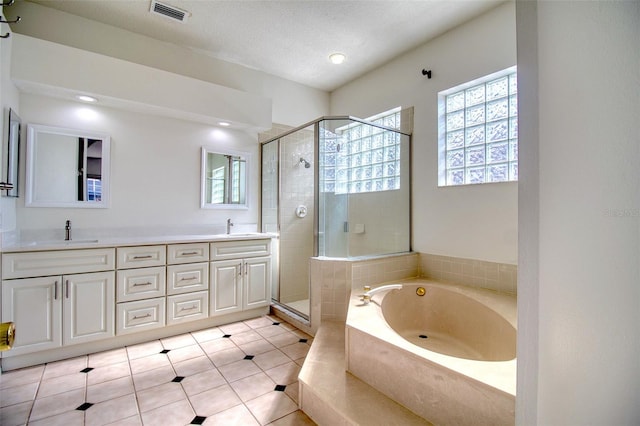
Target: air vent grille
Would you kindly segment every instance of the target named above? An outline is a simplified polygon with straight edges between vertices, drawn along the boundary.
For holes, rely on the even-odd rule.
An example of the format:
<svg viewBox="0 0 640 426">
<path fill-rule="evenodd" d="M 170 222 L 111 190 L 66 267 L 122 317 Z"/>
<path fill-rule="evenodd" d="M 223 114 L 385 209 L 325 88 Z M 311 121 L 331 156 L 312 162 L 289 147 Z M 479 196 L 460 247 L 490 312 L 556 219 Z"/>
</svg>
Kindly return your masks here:
<svg viewBox="0 0 640 426">
<path fill-rule="evenodd" d="M 168 18 L 179 21 L 179 22 L 183 22 L 190 16 L 189 12 L 182 10 L 170 5 L 153 0 L 152 0 L 151 5 L 150 12 L 161 15 Z"/>
</svg>

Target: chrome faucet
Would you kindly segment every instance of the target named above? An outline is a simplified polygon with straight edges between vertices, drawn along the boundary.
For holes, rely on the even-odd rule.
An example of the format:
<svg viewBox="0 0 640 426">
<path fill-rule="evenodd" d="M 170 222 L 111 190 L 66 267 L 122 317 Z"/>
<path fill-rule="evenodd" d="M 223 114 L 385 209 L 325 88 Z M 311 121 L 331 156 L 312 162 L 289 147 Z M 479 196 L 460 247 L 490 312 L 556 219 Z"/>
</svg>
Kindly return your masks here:
<svg viewBox="0 0 640 426">
<path fill-rule="evenodd" d="M 368 286 L 364 286 L 365 293 L 360 296 L 363 304 L 368 305 L 371 300 L 371 297 L 378 292 L 387 291 L 395 289 L 402 289 L 404 285 L 400 284 L 388 284 L 390 285 L 385 285 L 372 289 Z"/>
<path fill-rule="evenodd" d="M 67 220 L 65 226 L 65 241 L 70 241 L 71 239 L 71 221 L 69 220 Z"/>
<path fill-rule="evenodd" d="M 231 218 L 228 218 L 226 224 L 226 234 L 229 235 L 231 231 L 231 227 L 234 226 L 234 225 L 231 220 Z"/>
</svg>

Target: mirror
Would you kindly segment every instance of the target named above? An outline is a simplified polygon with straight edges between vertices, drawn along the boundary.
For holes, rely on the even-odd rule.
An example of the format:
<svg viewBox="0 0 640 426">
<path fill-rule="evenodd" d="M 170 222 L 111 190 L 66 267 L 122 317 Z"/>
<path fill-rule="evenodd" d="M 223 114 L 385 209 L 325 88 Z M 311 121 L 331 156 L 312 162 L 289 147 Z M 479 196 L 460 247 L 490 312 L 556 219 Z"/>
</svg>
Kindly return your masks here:
<svg viewBox="0 0 640 426">
<path fill-rule="evenodd" d="M 25 206 L 30 207 L 108 208 L 109 203 L 110 138 L 107 134 L 86 131 L 29 124 L 28 126 Z"/>
<path fill-rule="evenodd" d="M 247 173 L 250 154 L 243 152 L 222 152 L 205 147 L 202 147 L 201 208 L 248 209 L 246 196 L 247 192 Z"/>
<path fill-rule="evenodd" d="M 3 157 L 2 162 L 4 166 L 2 172 L 2 182 L 0 182 L 0 188 L 3 192 L 3 196 L 14 197 L 18 197 L 18 179 L 19 157 L 19 150 L 21 123 L 20 119 L 13 109 L 9 109 L 7 120 L 7 132 L 4 133 L 8 135 L 1 153 Z"/>
</svg>

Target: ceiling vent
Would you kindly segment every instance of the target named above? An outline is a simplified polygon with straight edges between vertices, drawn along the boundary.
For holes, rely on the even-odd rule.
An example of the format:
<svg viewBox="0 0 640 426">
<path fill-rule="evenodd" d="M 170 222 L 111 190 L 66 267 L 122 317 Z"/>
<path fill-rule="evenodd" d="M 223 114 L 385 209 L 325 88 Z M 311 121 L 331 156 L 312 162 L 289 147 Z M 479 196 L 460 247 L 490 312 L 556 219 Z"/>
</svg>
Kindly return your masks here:
<svg viewBox="0 0 640 426">
<path fill-rule="evenodd" d="M 181 22 L 185 22 L 188 17 L 189 19 L 190 13 L 186 11 L 164 3 L 154 0 L 152 0 L 151 3 L 150 12 L 156 14 L 163 16 L 167 18 Z"/>
</svg>

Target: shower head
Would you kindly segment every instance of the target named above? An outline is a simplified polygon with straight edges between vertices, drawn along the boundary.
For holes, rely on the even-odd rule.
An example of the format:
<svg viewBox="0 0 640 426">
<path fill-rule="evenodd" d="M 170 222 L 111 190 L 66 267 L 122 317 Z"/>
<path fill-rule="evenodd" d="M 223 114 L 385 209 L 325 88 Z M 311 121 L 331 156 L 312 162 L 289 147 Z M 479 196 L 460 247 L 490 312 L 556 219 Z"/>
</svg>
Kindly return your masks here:
<svg viewBox="0 0 640 426">
<path fill-rule="evenodd" d="M 302 163 L 304 163 L 304 167 L 306 168 L 310 168 L 311 164 L 303 158 L 301 156 L 299 162 Z"/>
</svg>

